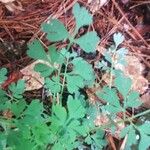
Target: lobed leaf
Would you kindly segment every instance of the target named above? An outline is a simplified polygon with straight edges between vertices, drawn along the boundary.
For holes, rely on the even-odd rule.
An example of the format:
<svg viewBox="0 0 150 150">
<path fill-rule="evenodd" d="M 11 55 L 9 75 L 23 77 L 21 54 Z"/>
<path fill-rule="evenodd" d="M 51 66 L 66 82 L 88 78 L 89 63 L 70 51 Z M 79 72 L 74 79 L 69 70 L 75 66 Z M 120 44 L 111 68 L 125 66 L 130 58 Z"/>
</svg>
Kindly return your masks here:
<svg viewBox="0 0 150 150">
<path fill-rule="evenodd" d="M 24 96 L 21 95 L 24 93 L 25 89 L 25 81 L 23 80 L 17 80 L 19 81 L 15 84 L 16 83 L 12 83 L 9 87 L 9 89 L 12 93 L 13 97 L 20 99 Z"/>
<path fill-rule="evenodd" d="M 28 47 L 29 47 L 29 50 L 27 52 L 28 56 L 36 60 L 39 60 L 37 59 L 48 61 L 47 53 L 45 51 L 42 45 L 41 44 L 38 40 L 34 40 Z"/>
<path fill-rule="evenodd" d="M 79 100 L 74 100 L 71 95 L 70 97 L 69 95 L 67 103 L 69 113 L 69 117 L 75 119 L 83 118 L 85 115 L 85 109 Z"/>
<path fill-rule="evenodd" d="M 78 58 L 73 59 L 72 64 L 74 65 L 72 73 L 75 74 L 80 75 L 80 76 L 84 78 L 82 79 L 88 80 L 92 80 L 92 82 L 95 78 L 94 72 L 92 67 L 91 64 L 90 64 L 86 61 L 84 60 L 80 57 Z"/>
<path fill-rule="evenodd" d="M 131 88 L 132 82 L 132 80 L 131 79 L 124 76 L 124 75 L 120 75 L 116 77 L 114 81 L 114 83 L 118 90 L 123 96 L 125 98 L 126 98 Z"/>
<path fill-rule="evenodd" d="M 91 24 L 93 20 L 92 21 L 92 16 L 85 7 L 80 7 L 79 3 L 76 3 L 74 6 L 72 11 L 75 18 L 76 24 L 76 30 L 79 30 L 79 28 L 86 25 L 90 25 Z"/>
<path fill-rule="evenodd" d="M 18 118 L 24 110 L 26 107 L 27 106 L 25 100 L 21 99 L 23 100 L 18 101 L 20 102 L 14 103 L 12 104 L 11 109 L 11 110 L 16 117 Z"/>
<path fill-rule="evenodd" d="M 6 77 L 7 71 L 7 69 L 5 68 L 1 68 L 0 71 L 0 86 L 3 82 L 4 84 L 4 81 L 8 78 Z"/>
<path fill-rule="evenodd" d="M 42 30 L 47 33 L 47 39 L 51 41 L 51 42 L 55 42 L 64 40 L 68 38 L 69 36 L 69 34 L 67 30 L 63 24 L 58 20 L 57 19 L 53 19 L 49 21 L 50 22 L 44 23 L 42 25 Z"/>
<path fill-rule="evenodd" d="M 137 92 L 132 91 L 128 94 L 126 102 L 126 106 L 129 107 L 135 108 L 140 106 L 142 103 L 141 99 L 140 101 L 139 93 Z"/>
<path fill-rule="evenodd" d="M 50 58 L 52 64 L 53 64 L 58 61 L 59 61 L 60 55 L 61 54 L 57 52 L 56 47 L 55 45 L 52 45 L 48 47 L 48 55 Z"/>
<path fill-rule="evenodd" d="M 94 32 L 87 32 L 86 34 L 75 40 L 75 43 L 79 45 L 84 51 L 88 53 L 93 52 L 97 51 L 96 50 L 96 48 L 99 42 L 99 37 L 98 37 L 96 32 L 92 31 Z"/>
<path fill-rule="evenodd" d="M 45 87 L 52 93 L 59 93 L 61 89 L 61 87 L 59 81 L 60 81 L 59 77 L 53 77 L 52 80 L 48 78 L 45 79 Z"/>
<path fill-rule="evenodd" d="M 82 77 L 74 75 L 67 75 L 67 87 L 69 92 L 72 93 L 73 93 L 79 90 L 79 88 L 83 88 L 84 86 L 84 79 Z"/>
<path fill-rule="evenodd" d="M 65 108 L 59 105 L 54 105 L 52 109 L 53 111 L 53 116 L 54 114 L 53 118 L 54 116 L 56 120 L 57 119 L 59 123 L 59 125 L 64 125 L 66 121 L 67 117 L 67 113 Z M 53 122 L 54 124 L 54 119 Z"/>
<path fill-rule="evenodd" d="M 121 108 L 118 96 L 117 95 L 117 91 L 114 89 L 108 87 L 104 87 L 102 91 L 103 92 L 97 93 L 98 97 L 99 97 L 107 102 L 111 105 L 117 107 L 121 109 Z M 108 106 L 109 108 L 109 105 Z"/>
<path fill-rule="evenodd" d="M 146 134 L 140 133 L 140 139 L 139 146 L 139 150 L 148 150 L 150 146 L 150 136 Z M 149 133 L 150 133 L 150 132 L 149 131 Z"/>
<path fill-rule="evenodd" d="M 32 101 L 28 106 L 24 113 L 25 115 L 29 115 L 33 117 L 37 117 L 42 115 L 40 114 L 43 114 L 44 108 L 43 109 L 43 104 L 37 99 L 33 100 Z"/>
<path fill-rule="evenodd" d="M 43 77 L 47 77 L 51 75 L 53 72 L 54 70 L 55 69 L 47 65 L 42 63 L 39 63 L 35 65 L 34 69 L 36 72 L 40 72 L 41 76 Z"/>
<path fill-rule="evenodd" d="M 124 37 L 121 33 L 116 33 L 113 35 L 113 39 L 115 43 L 116 48 L 117 47 L 123 42 L 125 38 Z"/>
</svg>

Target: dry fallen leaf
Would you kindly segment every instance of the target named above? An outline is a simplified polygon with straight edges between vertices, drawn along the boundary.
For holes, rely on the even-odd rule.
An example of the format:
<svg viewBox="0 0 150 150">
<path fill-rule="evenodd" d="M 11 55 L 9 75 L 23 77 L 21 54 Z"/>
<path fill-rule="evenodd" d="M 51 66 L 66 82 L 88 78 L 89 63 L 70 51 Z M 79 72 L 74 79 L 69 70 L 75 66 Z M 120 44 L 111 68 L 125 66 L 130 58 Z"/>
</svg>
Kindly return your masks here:
<svg viewBox="0 0 150 150">
<path fill-rule="evenodd" d="M 22 7 L 21 2 L 17 1 L 16 0 L 17 4 L 17 5 L 12 2 L 15 2 L 15 0 L 0 0 L 0 2 L 2 2 L 9 11 L 14 12 L 18 10 L 20 11 L 24 11 L 24 9 Z"/>
<path fill-rule="evenodd" d="M 144 107 L 149 108 L 150 108 L 150 93 L 148 91 L 147 93 L 141 96 L 141 98 L 143 102 Z"/>
<path fill-rule="evenodd" d="M 44 83 L 44 78 L 40 76 L 40 74 L 34 71 L 34 68 L 35 64 L 43 62 L 42 63 L 44 62 L 42 61 L 38 61 L 40 60 L 36 61 L 31 64 L 27 66 L 23 69 L 20 71 L 23 75 L 23 79 L 26 81 L 26 91 L 29 91 L 39 89 L 43 87 Z"/>
<path fill-rule="evenodd" d="M 148 84 L 149 84 L 147 79 L 145 77 L 144 79 L 143 72 L 145 68 L 144 66 L 136 56 L 130 55 L 131 56 L 126 56 L 126 60 L 128 64 L 127 66 L 122 69 L 122 70 L 125 74 L 127 76 L 131 78 L 132 80 L 132 86 L 133 90 L 137 91 L 141 94 L 145 92 L 146 89 L 148 89 Z"/>
<path fill-rule="evenodd" d="M 96 126 L 107 126 L 110 122 L 110 120 L 107 115 L 103 114 L 99 115 L 98 115 L 95 120 L 94 123 Z M 118 139 L 121 137 L 119 136 L 123 128 L 125 128 L 125 124 L 122 122 L 123 123 L 118 123 L 116 127 L 115 132 L 113 134 L 114 137 Z M 117 123 L 119 121 L 120 121 L 121 118 L 117 116 L 113 121 Z M 113 132 L 109 129 L 104 129 L 108 132 Z"/>
<path fill-rule="evenodd" d="M 3 4 L 10 3 L 11 3 L 15 1 L 16 0 L 0 0 L 0 2 L 5 3 Z"/>
<path fill-rule="evenodd" d="M 90 11 L 94 12 L 93 13 L 99 10 L 102 6 L 106 5 L 109 0 L 88 0 L 88 4 L 90 4 Z"/>
</svg>

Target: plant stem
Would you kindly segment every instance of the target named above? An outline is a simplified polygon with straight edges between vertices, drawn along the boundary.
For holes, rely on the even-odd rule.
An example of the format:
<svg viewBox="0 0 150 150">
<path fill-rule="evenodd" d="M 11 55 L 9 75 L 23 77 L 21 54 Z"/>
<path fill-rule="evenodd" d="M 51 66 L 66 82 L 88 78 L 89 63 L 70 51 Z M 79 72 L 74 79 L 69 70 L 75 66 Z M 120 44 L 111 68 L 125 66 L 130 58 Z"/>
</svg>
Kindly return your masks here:
<svg viewBox="0 0 150 150">
<path fill-rule="evenodd" d="M 64 74 L 63 79 L 61 92 L 60 97 L 60 104 L 62 107 L 62 96 L 65 85 L 66 77 L 67 69 L 69 62 L 69 58 L 67 58 L 67 62 L 66 62 Z M 72 42 L 68 44 L 67 51 L 69 50 L 72 44 Z"/>
<path fill-rule="evenodd" d="M 135 115 L 128 119 L 128 120 L 132 120 L 136 118 L 144 115 L 150 113 L 150 109 L 148 110 L 147 110 L 136 115 Z"/>
<path fill-rule="evenodd" d="M 112 63 L 111 61 L 112 65 L 111 63 L 110 74 L 110 80 L 109 87 L 111 88 L 112 87 L 113 77 L 113 71 L 115 58 L 115 53 L 114 51 L 112 58 Z M 116 50 L 115 49 L 115 51 L 116 51 Z"/>
<path fill-rule="evenodd" d="M 147 110 L 143 112 L 133 116 L 129 118 L 127 118 L 124 120 L 121 119 L 114 123 L 116 124 L 120 124 L 125 122 L 128 121 L 131 123 L 132 123 L 132 120 L 136 118 L 144 115 L 150 113 L 150 109 L 148 110 Z M 109 122 L 106 124 L 99 127 L 96 127 L 92 130 L 95 131 L 99 129 L 105 130 L 109 128 L 110 126 L 111 128 L 112 122 L 111 120 L 110 122 Z"/>
</svg>

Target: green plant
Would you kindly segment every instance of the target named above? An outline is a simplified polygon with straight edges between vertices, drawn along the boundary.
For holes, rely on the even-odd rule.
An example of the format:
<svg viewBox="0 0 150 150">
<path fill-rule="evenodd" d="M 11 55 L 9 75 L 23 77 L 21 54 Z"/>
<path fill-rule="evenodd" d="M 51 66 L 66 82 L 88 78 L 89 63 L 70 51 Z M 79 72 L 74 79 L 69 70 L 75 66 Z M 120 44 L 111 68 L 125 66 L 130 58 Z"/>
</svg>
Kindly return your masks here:
<svg viewBox="0 0 150 150">
<path fill-rule="evenodd" d="M 45 149 L 60 150 L 83 149 L 89 147 L 93 150 L 103 149 L 107 145 L 107 141 L 105 137 L 105 132 L 109 130 L 113 135 L 117 129 L 118 125 L 123 124 L 124 128 L 120 134 L 120 138 L 127 137 L 126 149 L 130 148 L 133 144 L 139 144 L 139 150 L 147 149 L 150 145 L 149 143 L 150 137 L 150 124 L 148 123 L 137 125 L 134 119 L 145 114 L 150 112 L 150 110 L 129 117 L 126 113 L 128 108 L 137 108 L 142 104 L 140 100 L 139 93 L 131 90 L 132 83 L 130 79 L 124 76 L 123 73 L 115 68 L 117 63 L 125 64 L 125 55 L 127 54 L 127 50 L 123 48 L 118 48 L 124 39 L 123 35 L 120 33 L 114 34 L 113 38 L 115 45 L 113 45 L 104 53 L 105 60 L 101 60 L 96 67 L 101 70 L 104 70 L 110 74 L 109 85 L 103 87 L 103 88 L 96 91 L 97 97 L 103 100 L 105 104 L 95 100 L 94 104 L 89 103 L 89 99 L 80 91 L 82 90 L 95 87 L 101 84 L 96 81 L 95 69 L 92 65 L 78 54 L 72 47 L 73 44 L 77 45 L 86 53 L 92 53 L 96 52 L 96 46 L 98 45 L 99 39 L 95 31 L 90 31 L 79 37 L 77 35 L 80 28 L 92 24 L 92 15 L 83 7 L 82 7 L 77 3 L 73 8 L 73 14 L 76 22 L 76 26 L 72 34 L 69 33 L 66 28 L 59 20 L 55 19 L 50 20 L 48 23 L 43 23 L 41 28 L 47 35 L 47 39 L 55 44 L 48 47 L 46 52 L 39 40 L 36 40 L 29 44 L 29 49 L 27 53 L 30 57 L 36 60 L 42 60 L 41 63 L 36 64 L 34 69 L 41 74 L 45 82 L 44 86 L 52 97 L 52 103 L 47 110 L 42 101 L 35 99 L 28 103 L 24 95 L 25 83 L 23 80 L 19 80 L 16 84 L 14 83 L 10 85 L 7 92 L 1 88 L 0 91 L 0 149 L 4 149 L 19 150 L 23 149 L 32 150 Z M 4 83 L 6 79 L 7 70 L 3 68 L 0 71 L 0 84 Z M 97 126 L 95 122 L 97 116 L 105 116 L 105 123 Z M 67 42 L 67 46 L 61 49 L 57 49 L 55 42 Z M 117 118 L 118 113 L 122 113 L 124 117 L 120 117 L 117 121 L 113 121 Z"/>
</svg>

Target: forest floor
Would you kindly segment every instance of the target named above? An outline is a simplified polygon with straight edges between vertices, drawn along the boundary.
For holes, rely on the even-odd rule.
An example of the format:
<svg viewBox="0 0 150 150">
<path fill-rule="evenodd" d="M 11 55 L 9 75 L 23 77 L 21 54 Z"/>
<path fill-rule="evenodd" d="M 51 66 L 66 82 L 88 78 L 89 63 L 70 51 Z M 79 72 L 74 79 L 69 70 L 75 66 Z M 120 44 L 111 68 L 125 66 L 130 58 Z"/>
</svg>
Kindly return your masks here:
<svg viewBox="0 0 150 150">
<path fill-rule="evenodd" d="M 33 62 L 26 54 L 28 44 L 37 38 L 43 43 L 50 45 L 51 43 L 47 42 L 45 36 L 41 31 L 41 24 L 47 21 L 51 18 L 55 18 L 61 20 L 69 30 L 71 33 L 75 25 L 74 20 L 72 16 L 71 10 L 75 3 L 78 2 L 83 6 L 85 6 L 92 14 L 94 18 L 92 27 L 98 34 L 100 38 L 100 42 L 97 49 L 100 54 L 100 50 L 108 47 L 112 41 L 112 35 L 117 32 L 121 32 L 125 36 L 125 40 L 122 45 L 127 48 L 133 57 L 127 60 L 130 65 L 128 70 L 132 70 L 133 80 L 141 95 L 142 100 L 144 103 L 144 107 L 150 109 L 150 91 L 149 87 L 150 79 L 150 1 L 146 0 L 79 0 L 33 0 L 35 1 L 27 0 L 15 0 L 12 2 L 6 3 L 6 0 L 0 0 L 0 67 L 6 67 L 9 71 L 9 78 L 4 85 L 7 86 L 13 82 L 16 82 L 20 77 L 20 70 L 24 69 L 27 66 Z M 27 98 L 33 97 L 35 93 L 37 98 L 39 93 L 36 89 L 31 90 L 26 93 Z M 88 56 L 88 59 L 96 59 L 92 57 Z M 142 80 L 135 80 L 139 78 Z M 145 86 L 147 87 L 145 90 Z"/>
</svg>

